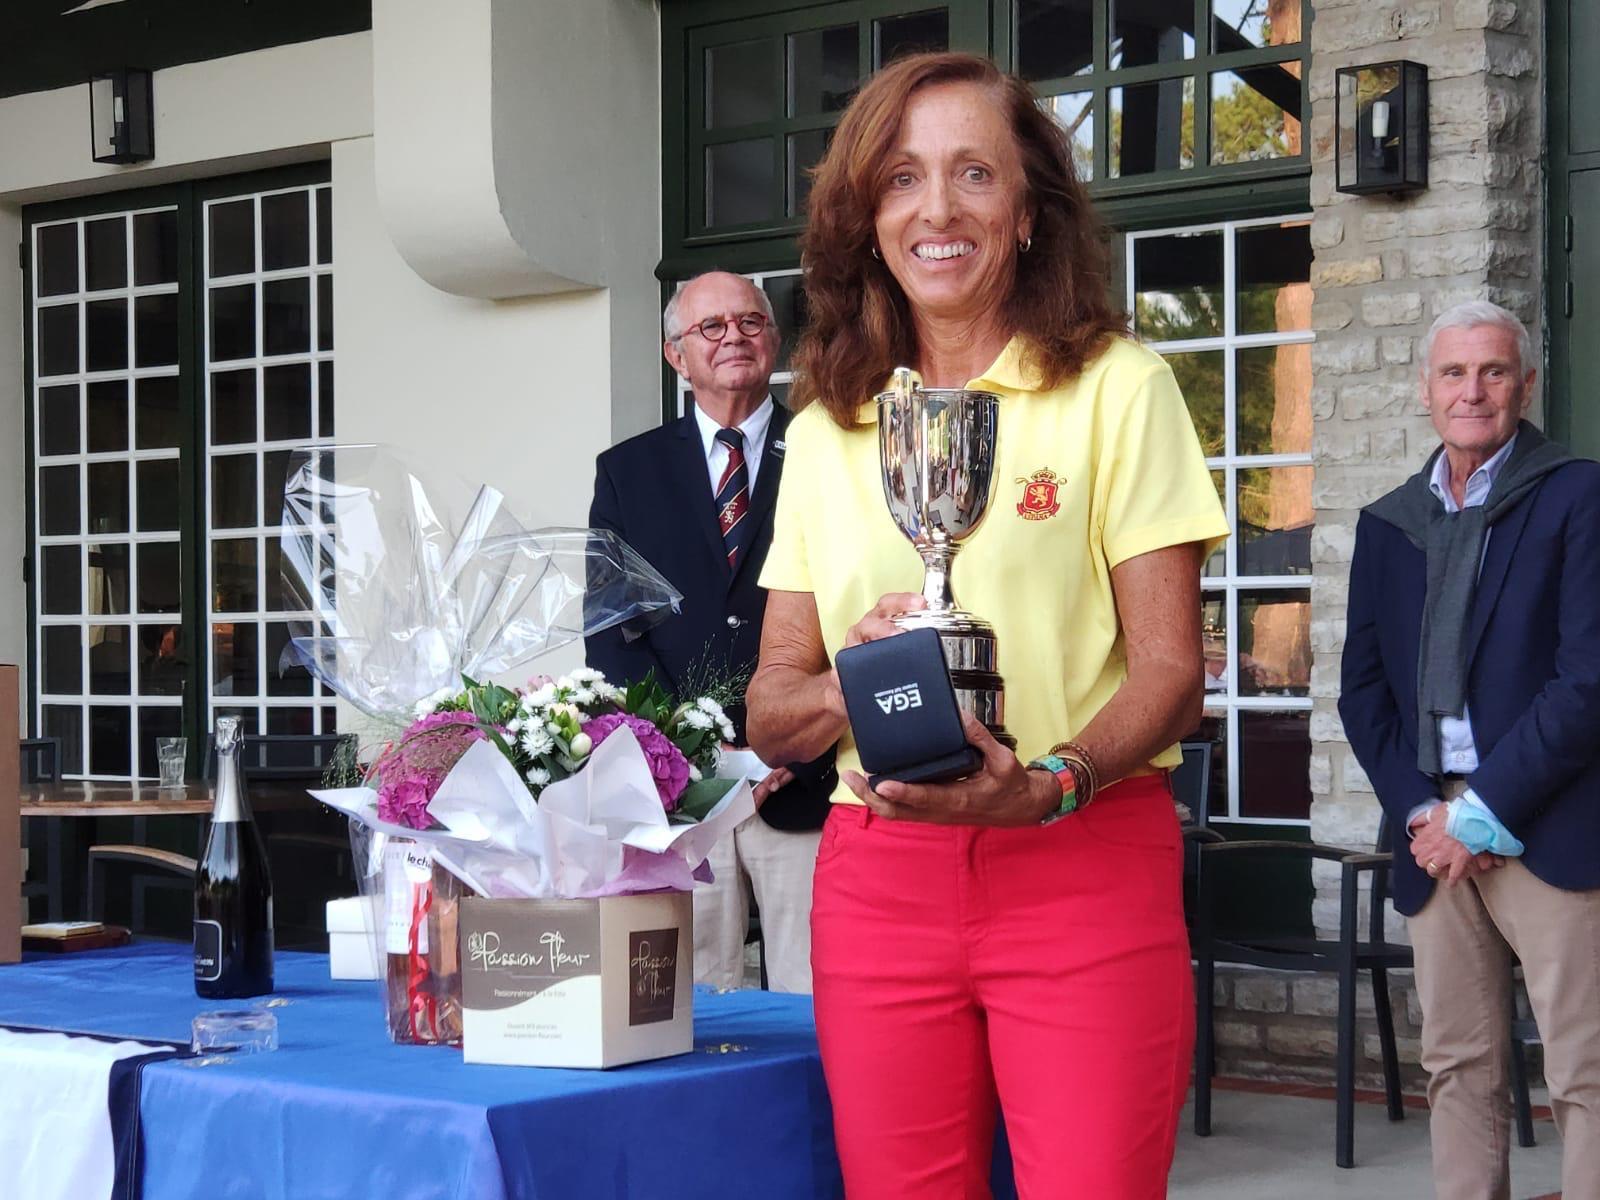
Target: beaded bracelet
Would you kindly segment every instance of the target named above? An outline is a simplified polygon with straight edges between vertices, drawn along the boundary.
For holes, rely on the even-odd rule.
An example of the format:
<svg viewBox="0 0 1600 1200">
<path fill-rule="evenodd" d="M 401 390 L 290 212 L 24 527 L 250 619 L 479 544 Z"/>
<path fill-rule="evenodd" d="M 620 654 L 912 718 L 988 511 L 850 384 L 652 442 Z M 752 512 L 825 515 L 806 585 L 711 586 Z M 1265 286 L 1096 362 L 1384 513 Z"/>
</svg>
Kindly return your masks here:
<svg viewBox="0 0 1600 1200">
<path fill-rule="evenodd" d="M 1049 753 L 1068 762 L 1080 765 L 1085 773 L 1084 787 L 1080 788 L 1081 795 L 1078 807 L 1085 807 L 1092 802 L 1100 787 L 1100 776 L 1092 754 L 1077 741 L 1067 740 L 1052 746 Z"/>
</svg>

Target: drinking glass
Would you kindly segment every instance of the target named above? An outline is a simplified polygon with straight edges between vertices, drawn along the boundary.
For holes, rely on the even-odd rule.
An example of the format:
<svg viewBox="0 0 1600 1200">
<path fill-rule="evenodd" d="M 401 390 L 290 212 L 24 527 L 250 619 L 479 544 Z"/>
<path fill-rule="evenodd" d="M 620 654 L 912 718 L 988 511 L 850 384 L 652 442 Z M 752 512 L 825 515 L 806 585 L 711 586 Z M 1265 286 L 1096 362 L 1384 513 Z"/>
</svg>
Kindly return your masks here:
<svg viewBox="0 0 1600 1200">
<path fill-rule="evenodd" d="M 184 786 L 186 758 L 186 737 L 160 737 L 156 739 L 160 782 L 161 788 L 180 788 Z"/>
</svg>

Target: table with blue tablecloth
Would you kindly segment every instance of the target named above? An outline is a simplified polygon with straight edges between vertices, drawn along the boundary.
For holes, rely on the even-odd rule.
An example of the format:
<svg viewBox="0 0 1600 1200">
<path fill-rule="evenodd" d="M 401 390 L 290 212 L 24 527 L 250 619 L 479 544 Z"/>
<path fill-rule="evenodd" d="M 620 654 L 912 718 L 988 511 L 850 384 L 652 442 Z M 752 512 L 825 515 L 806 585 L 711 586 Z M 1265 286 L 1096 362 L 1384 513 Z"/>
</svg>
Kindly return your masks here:
<svg viewBox="0 0 1600 1200">
<path fill-rule="evenodd" d="M 392 1045 L 386 1038 L 379 984 L 331 981 L 324 955 L 279 953 L 274 997 L 281 1046 L 276 1052 L 152 1063 L 140 1083 L 144 1200 L 361 1200 L 538 1200 L 838 1197 L 842 1194 L 809 997 L 746 991 L 695 995 L 695 1050 L 687 1055 L 600 1072 L 465 1065 L 456 1049 Z M 186 1042 L 194 1013 L 227 1006 L 195 997 L 189 946 L 150 942 L 118 950 L 31 957 L 19 966 L 0 967 L 0 1023 Z"/>
</svg>

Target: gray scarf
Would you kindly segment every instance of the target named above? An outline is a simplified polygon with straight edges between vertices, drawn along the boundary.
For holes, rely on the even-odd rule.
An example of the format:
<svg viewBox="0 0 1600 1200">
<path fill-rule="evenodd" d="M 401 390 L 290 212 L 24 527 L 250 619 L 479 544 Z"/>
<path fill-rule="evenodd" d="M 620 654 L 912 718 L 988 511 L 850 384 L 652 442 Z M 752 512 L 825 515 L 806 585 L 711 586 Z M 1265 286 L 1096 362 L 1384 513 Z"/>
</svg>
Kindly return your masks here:
<svg viewBox="0 0 1600 1200">
<path fill-rule="evenodd" d="M 1400 529 L 1426 556 L 1427 589 L 1422 621 L 1418 671 L 1418 768 L 1426 774 L 1440 775 L 1439 720 L 1444 717 L 1461 718 L 1465 709 L 1469 626 L 1487 529 L 1534 489 L 1544 476 L 1575 458 L 1562 446 L 1546 439 L 1535 427 L 1523 420 L 1519 426 L 1516 445 L 1500 470 L 1484 504 L 1448 513 L 1429 486 L 1439 448 L 1419 472 L 1399 487 L 1368 506 L 1367 511 Z"/>
</svg>

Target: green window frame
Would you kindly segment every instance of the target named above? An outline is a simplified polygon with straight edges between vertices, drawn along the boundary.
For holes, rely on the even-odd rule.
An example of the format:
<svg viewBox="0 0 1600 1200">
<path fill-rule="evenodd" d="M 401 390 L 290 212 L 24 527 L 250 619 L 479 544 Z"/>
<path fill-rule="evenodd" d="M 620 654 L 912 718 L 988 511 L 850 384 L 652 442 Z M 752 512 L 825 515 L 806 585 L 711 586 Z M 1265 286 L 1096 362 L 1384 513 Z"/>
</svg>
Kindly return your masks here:
<svg viewBox="0 0 1600 1200">
<path fill-rule="evenodd" d="M 1222 18 L 1227 0 L 1198 0 L 1172 7 L 1179 20 L 1186 9 L 1190 22 L 1173 28 L 1192 43 L 1192 55 L 1122 67 L 1113 60 L 1118 48 L 1113 29 L 1115 0 L 1083 0 L 1092 18 L 1090 61 L 1077 73 L 1055 76 L 1029 71 L 1029 81 L 1042 99 L 1079 94 L 1093 99 L 1092 192 L 1105 210 L 1114 212 L 1117 199 L 1156 191 L 1187 190 L 1225 181 L 1235 184 L 1309 176 L 1305 116 L 1309 111 L 1310 5 L 1302 2 L 1298 40 L 1255 47 L 1239 34 Z M 1183 124 L 1191 130 L 1187 152 L 1193 165 L 1114 174 L 1109 101 L 1124 88 L 1188 84 Z M 1283 112 L 1284 153 L 1251 159 L 1239 158 L 1246 146 L 1220 147 L 1224 161 L 1215 161 L 1214 116 L 1223 111 L 1231 124 L 1255 120 L 1257 133 L 1270 133 L 1272 109 L 1247 110 L 1251 93 Z M 1028 20 L 1069 6 L 1044 0 L 1008 0 L 1003 4 L 1005 25 L 997 57 L 1015 71 L 1026 70 L 1020 40 Z M 1239 85 L 1219 97 L 1215 91 L 1231 76 Z M 1245 3 L 1246 10 L 1265 9 L 1264 0 Z M 1226 211 L 1219 216 L 1238 217 L 1237 211 Z"/>
<path fill-rule="evenodd" d="M 1083 73 L 1032 78 L 1041 100 L 1078 93 L 1092 97 L 1094 118 L 1090 190 L 1104 219 L 1121 231 L 1206 219 L 1237 220 L 1297 211 L 1308 206 L 1310 166 L 1306 143 L 1312 6 L 1301 0 L 1299 40 L 1270 46 L 1237 45 L 1244 38 L 1220 36 L 1212 18 L 1242 4 L 1264 10 L 1264 0 L 1192 0 L 1174 7 L 1193 42 L 1193 56 L 1129 67 L 1113 65 L 1110 35 L 1115 0 L 1081 0 L 1090 17 L 1092 55 Z M 858 71 L 863 79 L 874 62 L 874 23 L 939 7 L 949 11 L 949 46 L 991 56 L 1011 71 L 1027 65 L 1020 43 L 1030 19 L 1049 6 L 1048 0 L 846 0 L 810 4 L 776 0 L 751 5 L 728 0 L 670 0 L 662 5 L 663 255 L 657 274 L 667 284 L 712 267 L 757 273 L 796 266 L 800 218 L 786 215 L 788 138 L 833 128 L 838 112 L 791 116 L 786 105 L 769 119 L 714 127 L 705 114 L 707 51 L 767 39 L 779 50 L 795 34 L 856 24 Z M 1177 83 L 1192 81 L 1192 146 L 1206 149 L 1191 166 L 1109 178 L 1112 144 L 1106 106 L 1118 89 Z M 1212 162 L 1209 151 L 1215 107 L 1210 101 L 1214 82 L 1242 72 L 1298 90 L 1296 152 L 1254 161 Z M 765 139 L 774 165 L 768 200 L 771 217 L 719 228 L 705 221 L 705 161 L 708 148 Z M 776 93 L 787 99 L 776 56 L 771 63 Z M 1277 89 L 1286 109 L 1296 97 Z"/>
<path fill-rule="evenodd" d="M 855 27 L 857 81 L 867 78 L 878 60 L 880 34 L 885 22 L 943 10 L 946 14 L 949 47 L 988 54 L 992 33 L 987 0 L 847 0 L 804 6 L 768 4 L 764 13 L 752 14 L 752 5 L 708 0 L 662 5 L 663 150 L 663 260 L 657 275 L 664 280 L 680 279 L 712 265 L 746 271 L 794 266 L 797 256 L 795 241 L 803 219 L 790 213 L 799 167 L 809 165 L 790 156 L 799 138 L 832 130 L 840 111 L 794 112 L 788 57 L 796 35 Z M 743 147 L 756 152 L 764 145 L 773 167 L 767 194 L 768 214 L 718 227 L 709 222 L 707 205 L 709 156 L 724 147 Z M 748 43 L 748 52 L 767 55 L 769 113 L 747 122 L 725 123 L 709 112 L 708 75 L 714 54 L 731 52 Z"/>
</svg>

